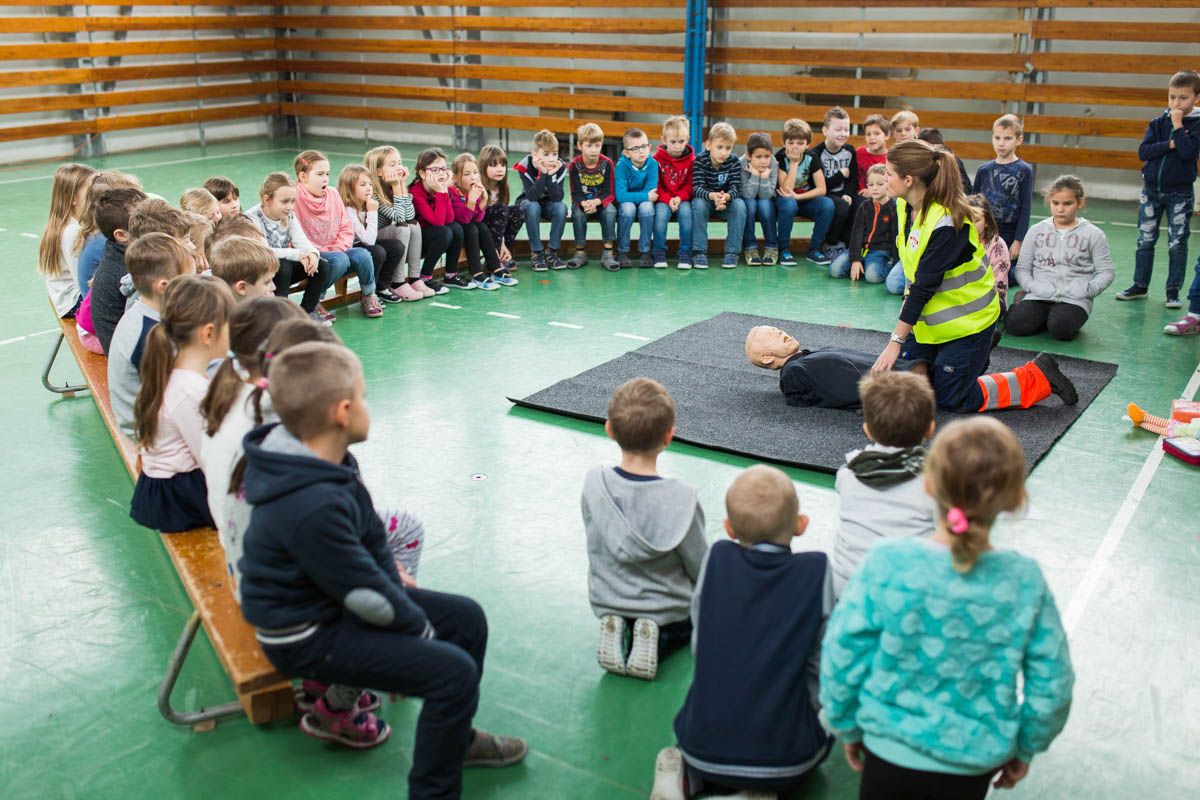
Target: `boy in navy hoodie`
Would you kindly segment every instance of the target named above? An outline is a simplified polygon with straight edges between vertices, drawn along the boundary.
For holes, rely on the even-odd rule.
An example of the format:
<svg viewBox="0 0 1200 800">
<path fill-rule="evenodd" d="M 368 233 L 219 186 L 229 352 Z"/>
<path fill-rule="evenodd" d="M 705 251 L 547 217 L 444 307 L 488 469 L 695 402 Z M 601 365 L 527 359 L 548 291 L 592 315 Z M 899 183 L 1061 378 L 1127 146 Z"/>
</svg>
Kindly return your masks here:
<svg viewBox="0 0 1200 800">
<path fill-rule="evenodd" d="M 328 690 L 301 719 L 301 729 L 310 735 L 360 749 L 384 743 L 391 729 L 371 713 L 380 699 L 358 687 L 369 687 L 425 699 L 417 727 L 408 789 L 410 798 L 459 797 L 464 766 L 506 766 L 523 760 L 528 748 L 522 740 L 491 735 L 472 728 L 488 634 L 483 610 L 469 598 L 419 589 L 401 579 L 386 533 L 347 446 L 366 440 L 370 422 L 361 363 L 350 350 L 335 344 L 310 342 L 286 350 L 272 362 L 270 393 L 280 423 L 258 427 L 246 436 L 242 489 L 253 508 L 240 561 L 242 608 L 269 660 L 283 673 L 327 684 Z"/>
<path fill-rule="evenodd" d="M 1168 271 L 1165 306 L 1169 308 L 1181 308 L 1179 295 L 1187 270 L 1187 240 L 1190 232 L 1189 223 L 1195 202 L 1193 188 L 1197 175 L 1196 163 L 1200 150 L 1200 109 L 1195 107 L 1200 93 L 1200 72 L 1187 70 L 1175 73 L 1169 84 L 1168 107 L 1161 115 L 1150 121 L 1138 151 L 1139 157 L 1144 163 L 1142 170 L 1143 188 L 1140 197 L 1138 221 L 1139 232 L 1135 261 L 1133 285 L 1115 295 L 1118 300 L 1137 300 L 1147 298 L 1160 222 L 1165 213 L 1168 227 Z"/>
<path fill-rule="evenodd" d="M 777 468 L 758 465 L 741 472 L 727 491 L 725 529 L 734 542 L 716 542 L 709 551 L 694 595 L 692 611 L 695 666 L 693 682 L 674 724 L 678 746 L 663 749 L 658 755 L 652 800 L 682 800 L 704 791 L 787 792 L 828 756 L 834 740 L 820 725 L 817 684 L 822 629 L 834 603 L 832 575 L 824 552 L 791 553 L 789 540 L 804 533 L 809 518 L 799 513 L 799 501 L 790 479 Z"/>
</svg>

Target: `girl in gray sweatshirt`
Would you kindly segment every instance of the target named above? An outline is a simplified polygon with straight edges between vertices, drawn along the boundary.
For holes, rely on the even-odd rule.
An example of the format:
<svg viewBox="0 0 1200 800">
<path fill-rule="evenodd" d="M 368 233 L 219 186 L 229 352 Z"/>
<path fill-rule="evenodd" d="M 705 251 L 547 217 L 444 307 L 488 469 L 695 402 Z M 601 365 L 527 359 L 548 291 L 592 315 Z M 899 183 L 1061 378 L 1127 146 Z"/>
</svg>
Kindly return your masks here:
<svg viewBox="0 0 1200 800">
<path fill-rule="evenodd" d="M 1064 175 L 1056 179 L 1044 193 L 1052 216 L 1032 226 L 1025 238 L 1015 270 L 1018 282 L 1024 290 L 1023 298 L 1009 309 L 1005 322 L 1006 333 L 1016 336 L 1029 336 L 1045 330 L 1058 340 L 1074 339 L 1090 314 L 1093 299 L 1106 289 L 1114 279 L 1114 267 L 1105 234 L 1094 225 L 1077 215 L 1086 202 L 1082 181 L 1073 175 Z"/>
</svg>

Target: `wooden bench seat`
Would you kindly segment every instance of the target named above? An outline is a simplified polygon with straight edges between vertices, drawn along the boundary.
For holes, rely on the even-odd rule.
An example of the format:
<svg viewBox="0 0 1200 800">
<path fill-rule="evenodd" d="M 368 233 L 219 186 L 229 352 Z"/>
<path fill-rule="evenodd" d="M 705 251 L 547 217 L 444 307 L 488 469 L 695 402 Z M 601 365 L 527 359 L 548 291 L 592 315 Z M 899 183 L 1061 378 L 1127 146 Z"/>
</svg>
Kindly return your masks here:
<svg viewBox="0 0 1200 800">
<path fill-rule="evenodd" d="M 160 538 L 195 609 L 186 624 L 158 693 L 158 709 L 172 723 L 195 726 L 200 730 L 210 728 L 216 719 L 243 713 L 257 725 L 294 715 L 293 684 L 270 664 L 254 636 L 253 628 L 245 621 L 229 587 L 229 578 L 225 556 L 216 531 L 207 528 L 172 534 L 160 534 Z M 136 480 L 139 470 L 137 446 L 119 428 L 109 401 L 107 381 L 107 359 L 84 348 L 73 320 L 60 320 L 61 330 L 42 375 L 46 388 L 69 397 L 80 391 L 89 390 L 132 479 Z M 232 684 L 238 701 L 189 712 L 178 712 L 170 706 L 170 696 L 196 633 L 201 624 Z M 86 380 L 86 385 L 56 387 L 49 382 L 48 374 L 65 340 Z"/>
</svg>

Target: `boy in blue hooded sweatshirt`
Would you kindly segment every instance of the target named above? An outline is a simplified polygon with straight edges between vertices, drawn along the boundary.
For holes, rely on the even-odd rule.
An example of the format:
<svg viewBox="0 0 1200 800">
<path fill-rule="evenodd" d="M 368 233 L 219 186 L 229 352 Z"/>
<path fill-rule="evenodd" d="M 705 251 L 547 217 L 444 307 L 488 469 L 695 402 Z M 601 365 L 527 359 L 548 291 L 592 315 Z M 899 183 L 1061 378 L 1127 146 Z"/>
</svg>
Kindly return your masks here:
<svg viewBox="0 0 1200 800">
<path fill-rule="evenodd" d="M 1168 108 L 1149 123 L 1137 154 L 1144 163 L 1142 170 L 1143 187 L 1140 197 L 1138 221 L 1139 234 L 1136 253 L 1133 284 L 1115 295 L 1118 300 L 1146 299 L 1151 278 L 1160 220 L 1166 214 L 1168 228 L 1168 271 L 1165 306 L 1169 308 L 1181 308 L 1179 296 L 1187 270 L 1187 242 L 1194 201 L 1193 185 L 1197 176 L 1196 160 L 1200 152 L 1200 110 L 1196 106 L 1200 88 L 1200 74 L 1193 70 L 1176 72 L 1169 82 Z"/>
<path fill-rule="evenodd" d="M 651 157 L 648 137 L 640 128 L 630 128 L 623 134 L 623 153 L 615 168 L 615 197 L 618 207 L 617 261 L 621 269 L 632 265 L 628 255 L 633 221 L 637 219 L 639 226 L 639 267 L 650 267 L 654 265 L 651 250 L 651 246 L 658 189 L 659 163 Z"/>
<path fill-rule="evenodd" d="M 385 742 L 391 729 L 371 712 L 379 700 L 361 686 L 423 698 L 408 781 L 409 798 L 458 797 L 464 766 L 506 766 L 523 760 L 528 746 L 520 739 L 494 736 L 472 728 L 487 641 L 487 623 L 482 609 L 469 598 L 419 589 L 401 579 L 383 526 L 347 446 L 366 440 L 370 422 L 361 363 L 351 351 L 335 344 L 311 342 L 287 349 L 271 362 L 271 401 L 282 422 L 256 428 L 244 438 L 245 466 L 240 486 L 253 507 L 241 561 L 242 608 L 269 660 L 283 673 L 330 685 L 327 692 L 300 721 L 307 734 L 363 750 Z"/>
</svg>

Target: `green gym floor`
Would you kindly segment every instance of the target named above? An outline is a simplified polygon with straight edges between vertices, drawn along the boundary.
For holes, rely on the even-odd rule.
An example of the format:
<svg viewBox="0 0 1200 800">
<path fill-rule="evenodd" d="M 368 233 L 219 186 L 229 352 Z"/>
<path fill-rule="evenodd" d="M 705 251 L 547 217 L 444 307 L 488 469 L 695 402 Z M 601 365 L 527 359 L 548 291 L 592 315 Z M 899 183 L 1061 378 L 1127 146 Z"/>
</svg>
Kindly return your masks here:
<svg viewBox="0 0 1200 800">
<path fill-rule="evenodd" d="M 355 449 L 378 504 L 407 503 L 424 518 L 428 533 L 419 580 L 429 587 L 472 595 L 486 608 L 492 629 L 477 725 L 528 739 L 532 750 L 523 766 L 466 773 L 469 798 L 614 798 L 648 796 L 657 750 L 672 743 L 672 720 L 688 688 L 692 657 L 685 650 L 666 660 L 653 684 L 606 675 L 594 662 L 596 623 L 587 603 L 585 547 L 577 500 L 585 470 L 618 454 L 599 426 L 512 408 L 505 396 L 522 396 L 710 315 L 729 310 L 885 330 L 895 321 L 899 301 L 877 287 L 832 280 L 815 267 L 604 273 L 595 262 L 579 272 L 519 273 L 519 288 L 438 297 L 459 309 L 424 303 L 390 307 L 382 321 L 366 320 L 355 306 L 340 310 L 336 331 L 364 360 L 373 420 L 371 438 Z M 395 727 L 392 742 L 366 753 L 338 750 L 304 737 L 291 722 L 258 728 L 236 718 L 205 734 L 171 726 L 155 710 L 156 687 L 191 606 L 157 537 L 128 519 L 131 482 L 89 395 L 64 400 L 43 390 L 37 377 L 57 330 L 34 264 L 55 164 L 0 168 L 0 248 L 8 277 L 0 308 L 5 517 L 0 577 L 0 780 L 5 798 L 403 797 L 418 701 L 386 702 L 381 714 Z M 1131 281 L 1135 205 L 1097 201 L 1084 212 L 1108 234 L 1119 273 L 1077 342 L 1036 338 L 1020 345 L 1119 363 L 1117 377 L 1030 476 L 1030 517 L 999 525 L 994 540 L 1038 558 L 1069 626 L 1077 679 L 1074 708 L 1065 731 L 1011 796 L 1015 798 L 1194 798 L 1200 775 L 1200 689 L 1193 677 L 1200 650 L 1200 505 L 1195 468 L 1155 456 L 1156 438 L 1120 420 L 1130 400 L 1162 415 L 1195 378 L 1200 340 L 1164 337 L 1161 326 L 1181 314 L 1162 308 L 1165 251 L 1157 264 L 1151 301 L 1121 305 L 1112 296 Z M 290 168 L 295 142 L 254 140 L 119 155 L 92 162 L 137 173 L 149 190 L 172 200 L 211 174 L 226 174 L 241 186 L 246 207 L 265 172 Z M 700 488 L 711 540 L 721 535 L 723 489 L 749 461 L 687 446 L 671 446 L 660 466 Z M 177 708 L 232 700 L 226 677 L 202 635 L 174 693 Z M 812 524 L 798 547 L 830 548 L 838 511 L 830 475 L 791 471 Z M 838 752 L 797 797 L 855 798 L 858 784 Z M 331 154 L 335 170 L 360 157 L 361 141 L 306 140 Z M 79 375 L 65 352 L 53 373 L 59 383 Z"/>
</svg>

